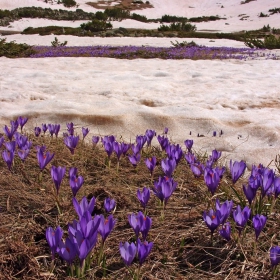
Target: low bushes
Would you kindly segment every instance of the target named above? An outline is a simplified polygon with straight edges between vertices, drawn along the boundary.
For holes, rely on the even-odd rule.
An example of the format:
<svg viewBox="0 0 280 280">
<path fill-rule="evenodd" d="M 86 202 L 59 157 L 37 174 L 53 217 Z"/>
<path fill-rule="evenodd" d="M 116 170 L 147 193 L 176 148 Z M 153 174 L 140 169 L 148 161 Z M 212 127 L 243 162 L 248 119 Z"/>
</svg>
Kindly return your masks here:
<svg viewBox="0 0 280 280">
<path fill-rule="evenodd" d="M 161 25 L 158 29 L 158 31 L 179 31 L 192 32 L 196 31 L 196 26 L 188 23 L 182 22 L 183 23 L 178 22 L 180 23 L 172 23 L 168 26 L 166 25 Z"/>
<path fill-rule="evenodd" d="M 251 48 L 271 49 L 280 49 L 280 36 L 278 39 L 277 37 L 273 35 L 269 35 L 264 38 L 264 40 L 256 39 L 258 38 L 253 38 L 249 35 L 248 34 L 245 38 L 245 45 Z"/>
<path fill-rule="evenodd" d="M 31 46 L 24 44 L 18 44 L 13 41 L 8 43 L 7 44 L 6 39 L 0 39 L 0 57 L 3 56 L 10 57 L 8 58 L 21 57 L 29 57 L 30 55 L 35 53 Z"/>
</svg>

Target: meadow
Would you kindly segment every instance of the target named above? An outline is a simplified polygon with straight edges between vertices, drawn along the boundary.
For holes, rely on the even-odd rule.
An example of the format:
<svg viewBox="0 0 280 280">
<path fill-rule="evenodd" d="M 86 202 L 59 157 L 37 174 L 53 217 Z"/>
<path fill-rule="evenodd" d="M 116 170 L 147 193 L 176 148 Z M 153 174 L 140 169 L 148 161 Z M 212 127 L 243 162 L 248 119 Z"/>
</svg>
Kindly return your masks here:
<svg viewBox="0 0 280 280">
<path fill-rule="evenodd" d="M 169 137 L 169 127 L 157 132 L 151 129 L 140 132 L 130 143 L 123 141 L 120 135 L 90 136 L 89 129 L 71 124 L 43 124 L 30 131 L 25 130 L 26 118 L 20 117 L 3 128 L 3 134 L 0 139 L 2 156 L 0 161 L 1 179 L 1 227 L 0 244 L 1 248 L 0 267 L 0 279 L 87 279 L 274 279 L 278 279 L 279 248 L 276 243 L 279 236 L 279 201 L 278 196 L 280 192 L 279 161 L 275 160 L 276 170 L 261 164 L 247 167 L 244 161 L 225 161 L 221 152 L 214 150 L 210 155 L 196 152 L 194 141 L 188 139 L 182 144 L 173 143 Z M 213 138 L 224 132 L 213 131 Z"/>
</svg>

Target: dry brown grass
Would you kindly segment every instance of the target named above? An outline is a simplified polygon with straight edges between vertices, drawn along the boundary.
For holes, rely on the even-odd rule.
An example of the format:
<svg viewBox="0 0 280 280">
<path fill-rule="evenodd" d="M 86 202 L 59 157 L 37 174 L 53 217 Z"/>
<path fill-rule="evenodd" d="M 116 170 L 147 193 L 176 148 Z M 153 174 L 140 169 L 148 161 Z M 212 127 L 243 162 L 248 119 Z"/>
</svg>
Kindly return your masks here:
<svg viewBox="0 0 280 280">
<path fill-rule="evenodd" d="M 117 200 L 117 208 L 114 216 L 117 220 L 115 228 L 108 238 L 105 246 L 106 264 L 105 277 L 101 267 L 97 266 L 94 258 L 85 279 L 131 279 L 119 255 L 119 242 L 133 241 L 135 237 L 127 219 L 128 214 L 142 210 L 136 196 L 137 189 L 145 186 L 152 187 L 152 181 L 144 162 L 145 157 L 156 155 L 158 162 L 165 156 L 156 146 L 150 150 L 144 149 L 139 166 L 135 169 L 126 158 L 121 158 L 119 173 L 116 169 L 116 158 L 113 156 L 110 170 L 105 164 L 106 153 L 100 143 L 94 150 L 91 144 L 84 144 L 80 142 L 73 157 L 64 145 L 61 138 L 53 139 L 47 136 L 36 138 L 30 135 L 33 145 L 33 150 L 23 165 L 17 156 L 11 173 L 1 157 L 0 164 L 0 186 L 1 190 L 0 201 L 0 279 L 67 279 L 66 265 L 57 257 L 53 273 L 49 272 L 50 260 L 50 251 L 45 238 L 45 228 L 61 226 L 66 233 L 68 223 L 77 218 L 72 205 L 72 195 L 68 180 L 69 167 L 77 167 L 79 175 L 83 176 L 85 181 L 77 196 L 79 200 L 84 196 L 90 197 L 95 196 L 97 201 L 94 213 L 104 213 L 103 206 L 104 199 L 108 196 Z M 246 235 L 239 244 L 234 239 L 227 243 L 215 232 L 213 245 L 210 241 L 210 232 L 202 220 L 202 213 L 211 205 L 211 198 L 202 179 L 195 179 L 183 158 L 175 171 L 174 179 L 179 185 L 167 204 L 164 222 L 160 218 L 161 211 L 156 197 L 152 195 L 148 205 L 148 214 L 152 219 L 152 227 L 147 239 L 154 242 L 154 246 L 141 270 L 144 279 L 244 279 L 269 279 L 271 272 L 268 252 L 272 242 L 276 244 L 279 237 L 279 203 L 276 204 L 276 211 L 268 217 L 268 222 L 257 243 L 254 248 L 254 232 L 250 224 L 246 227 Z M 58 214 L 53 197 L 54 186 L 50 174 L 51 165 L 67 167 L 67 173 L 63 180 L 60 195 L 62 215 Z M 48 151 L 55 153 L 55 157 L 43 172 L 43 184 L 38 181 L 39 168 L 37 163 L 35 145 L 46 145 Z M 229 188 L 230 179 L 227 173 L 222 181 L 217 196 L 222 200 L 233 199 L 235 205 L 239 202 Z M 158 164 L 154 175 L 155 179 L 164 174 Z"/>
</svg>

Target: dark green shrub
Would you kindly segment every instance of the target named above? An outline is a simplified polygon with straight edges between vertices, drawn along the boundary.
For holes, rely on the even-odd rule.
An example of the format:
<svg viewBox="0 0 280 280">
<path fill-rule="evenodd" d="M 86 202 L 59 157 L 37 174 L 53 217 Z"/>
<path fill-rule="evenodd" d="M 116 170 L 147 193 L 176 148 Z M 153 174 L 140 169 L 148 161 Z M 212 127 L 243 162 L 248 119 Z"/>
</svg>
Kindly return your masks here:
<svg viewBox="0 0 280 280">
<path fill-rule="evenodd" d="M 54 40 L 54 41 L 51 42 L 51 44 L 53 47 L 66 46 L 68 42 L 66 41 L 65 40 L 62 44 L 60 41 L 59 42 L 56 36 Z"/>
<path fill-rule="evenodd" d="M 162 15 L 161 22 L 165 22 L 169 23 L 174 22 L 185 22 L 189 20 L 185 17 L 181 17 L 166 15 L 164 15 L 163 17 Z"/>
<path fill-rule="evenodd" d="M 268 17 L 268 15 L 263 13 L 262 11 L 259 15 L 259 17 Z"/>
<path fill-rule="evenodd" d="M 128 10 L 124 10 L 120 8 L 114 8 L 108 9 L 109 8 L 105 9 L 104 13 L 108 16 L 109 20 L 119 20 L 126 19 L 130 18 L 130 12 Z"/>
<path fill-rule="evenodd" d="M 93 32 L 104 31 L 108 29 L 112 29 L 113 26 L 112 25 L 110 22 L 108 23 L 104 21 L 100 21 L 96 19 L 93 19 L 91 22 L 85 23 L 80 26 L 83 30 L 85 30 Z"/>
<path fill-rule="evenodd" d="M 280 8 L 275 8 L 273 9 L 269 9 L 269 11 L 271 14 L 271 15 L 276 13 L 280 13 Z"/>
<path fill-rule="evenodd" d="M 95 14 L 95 18 L 99 20 L 106 21 L 108 19 L 108 15 L 107 14 L 100 11 L 97 11 Z"/>
<path fill-rule="evenodd" d="M 269 23 L 266 27 L 265 24 L 262 29 L 263 32 L 270 32 L 271 28 L 269 25 Z"/>
<path fill-rule="evenodd" d="M 173 46 L 176 47 L 197 47 L 200 45 L 198 45 L 193 41 L 190 42 L 184 41 L 180 43 L 176 40 L 174 44 L 174 42 L 170 41 Z"/>
<path fill-rule="evenodd" d="M 11 12 L 8 10 L 1 10 L 0 8 L 0 19 L 7 17 L 10 17 L 11 16 Z"/>
<path fill-rule="evenodd" d="M 183 23 L 173 23 L 168 26 L 166 25 L 161 25 L 158 29 L 158 31 L 179 31 L 192 32 L 196 31 L 196 26 L 189 23 L 181 22 Z"/>
<path fill-rule="evenodd" d="M 220 20 L 221 18 L 217 16 L 204 16 L 202 17 L 193 17 L 188 20 L 191 22 L 204 22 L 213 21 Z"/>
<path fill-rule="evenodd" d="M 251 48 L 271 49 L 280 49 L 280 36 L 278 39 L 277 37 L 273 35 L 269 35 L 265 37 L 263 41 L 259 39 L 251 37 L 250 34 L 246 34 L 246 36 L 244 42 L 245 45 Z"/>
<path fill-rule="evenodd" d="M 132 19 L 142 22 L 147 22 L 148 21 L 146 16 L 138 15 L 140 14 L 133 13 L 131 17 L 131 19 Z"/>
<path fill-rule="evenodd" d="M 63 5 L 66 7 L 72 7 L 77 5 L 76 1 L 74 0 L 62 0 Z"/>
<path fill-rule="evenodd" d="M 32 47 L 26 44 L 18 44 L 13 41 L 8 43 L 6 42 L 6 38 L 4 39 L 0 39 L 0 57 L 3 56 L 10 57 L 8 58 L 21 57 L 27 57 L 36 52 L 32 49 Z"/>
</svg>

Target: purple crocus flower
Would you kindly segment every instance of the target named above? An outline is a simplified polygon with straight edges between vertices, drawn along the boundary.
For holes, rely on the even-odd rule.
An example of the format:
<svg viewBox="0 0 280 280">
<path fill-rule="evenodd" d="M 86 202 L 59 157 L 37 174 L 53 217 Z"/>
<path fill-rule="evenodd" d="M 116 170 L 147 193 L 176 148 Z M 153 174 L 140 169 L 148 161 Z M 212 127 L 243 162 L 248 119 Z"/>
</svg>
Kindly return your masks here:
<svg viewBox="0 0 280 280">
<path fill-rule="evenodd" d="M 140 153 L 131 155 L 128 156 L 129 160 L 134 167 L 136 167 L 138 163 L 139 163 L 141 158 L 141 154 Z"/>
<path fill-rule="evenodd" d="M 116 205 L 116 201 L 113 199 L 109 199 L 111 198 L 107 197 L 104 202 L 104 207 L 107 213 L 111 212 L 114 208 L 115 210 Z"/>
<path fill-rule="evenodd" d="M 268 168 L 266 168 L 263 173 L 262 179 L 263 177 L 261 188 L 262 197 L 264 197 L 267 193 L 273 184 L 274 180 L 274 171 Z"/>
<path fill-rule="evenodd" d="M 205 168 L 204 175 L 204 179 L 206 186 L 207 184 L 208 189 L 211 193 L 213 196 L 217 189 L 220 181 L 220 177 L 218 173 L 217 173 L 215 169 Z"/>
<path fill-rule="evenodd" d="M 247 185 L 243 185 L 243 191 L 249 203 L 249 205 L 251 205 L 254 198 L 255 198 L 257 191 L 256 189 L 251 187 L 250 183 L 246 186 Z"/>
<path fill-rule="evenodd" d="M 233 205 L 233 201 L 232 200 L 230 201 L 227 200 L 222 204 L 221 205 L 219 199 L 216 199 L 216 210 L 219 211 L 220 223 L 223 224 L 225 223 L 230 214 L 232 210 Z"/>
<path fill-rule="evenodd" d="M 128 220 L 130 225 L 134 231 L 137 239 L 138 237 L 144 220 L 144 216 L 142 212 L 140 210 L 137 215 L 133 213 L 129 215 L 128 216 Z"/>
<path fill-rule="evenodd" d="M 163 152 L 169 143 L 169 141 L 167 137 L 158 135 L 157 138 L 158 141 L 162 149 Z"/>
<path fill-rule="evenodd" d="M 137 197 L 141 204 L 144 209 L 145 209 L 150 198 L 150 189 L 146 187 L 144 187 L 142 191 L 142 193 L 138 188 L 137 193 Z"/>
<path fill-rule="evenodd" d="M 280 193 L 280 177 L 274 177 L 274 193 L 276 199 L 279 195 Z M 1 144 L 0 146 L 1 148 Z"/>
<path fill-rule="evenodd" d="M 175 145 L 171 145 L 169 143 L 165 149 L 166 152 L 169 159 L 175 159 L 176 163 L 177 165 L 181 159 L 183 155 L 183 152 L 179 144 Z"/>
<path fill-rule="evenodd" d="M 141 153 L 142 147 L 141 143 L 136 143 L 138 144 L 133 144 L 131 145 L 131 149 L 134 155 L 137 154 Z"/>
<path fill-rule="evenodd" d="M 172 175 L 176 167 L 176 163 L 175 159 L 171 159 L 167 158 L 161 161 L 161 166 L 163 171 L 167 177 L 172 177 Z"/>
<path fill-rule="evenodd" d="M 30 149 L 22 149 L 24 150 L 19 150 L 17 151 L 18 155 L 22 161 L 23 162 L 24 162 L 30 152 Z"/>
<path fill-rule="evenodd" d="M 79 136 L 70 136 L 72 135 L 69 136 L 64 138 L 64 142 L 66 146 L 67 146 L 71 153 L 72 154 L 74 154 L 74 151 L 77 146 L 77 145 L 79 141 Z"/>
<path fill-rule="evenodd" d="M 103 138 L 103 142 L 104 148 L 107 154 L 109 159 L 110 159 L 111 155 L 113 151 L 113 142 L 112 142 L 108 140 L 104 140 Z"/>
<path fill-rule="evenodd" d="M 270 253 L 270 259 L 272 267 L 277 266 L 280 262 L 280 247 L 276 246 L 272 247 L 271 246 Z"/>
<path fill-rule="evenodd" d="M 214 231 L 220 224 L 220 212 L 218 211 L 215 212 L 214 210 L 210 209 L 208 213 L 205 210 L 203 214 L 203 219 L 207 226 L 210 230 L 212 235 Z"/>
<path fill-rule="evenodd" d="M 21 116 L 20 117 L 19 116 L 17 120 L 19 125 L 21 129 L 21 132 L 23 128 L 26 123 L 27 123 L 28 120 L 29 119 Z"/>
<path fill-rule="evenodd" d="M 40 137 L 39 136 L 41 132 L 41 128 L 39 127 L 35 127 L 34 129 L 34 133 L 36 137 Z"/>
<path fill-rule="evenodd" d="M 19 149 L 23 149 L 24 147 L 25 146 L 26 146 L 28 139 L 28 137 L 21 134 L 17 132 L 13 135 L 15 136 L 16 143 Z"/>
<path fill-rule="evenodd" d="M 230 237 L 231 231 L 231 227 L 229 222 L 226 222 L 222 227 L 222 228 L 223 229 L 219 230 L 219 234 L 225 239 L 228 241 L 232 238 Z"/>
<path fill-rule="evenodd" d="M 159 177 L 159 178 L 158 182 L 155 182 L 154 185 L 153 191 L 154 193 L 161 201 L 166 206 L 168 200 L 172 194 L 175 190 L 177 186 L 177 182 L 174 181 L 173 178 L 163 177 Z"/>
<path fill-rule="evenodd" d="M 57 166 L 59 167 L 52 166 L 51 169 L 51 176 L 55 185 L 57 191 L 57 195 L 58 195 L 61 183 L 66 171 L 66 168 L 64 167 Z"/>
<path fill-rule="evenodd" d="M 189 152 L 190 152 L 193 145 L 193 140 L 188 139 L 184 141 L 184 143 Z"/>
<path fill-rule="evenodd" d="M 99 141 L 99 136 L 92 136 L 92 141 L 93 145 L 97 145 L 97 144 Z"/>
<path fill-rule="evenodd" d="M 166 134 L 167 134 L 169 129 L 166 127 L 165 126 L 163 133 Z"/>
<path fill-rule="evenodd" d="M 60 125 L 58 124 L 48 124 L 48 129 L 51 135 L 52 138 L 53 134 L 57 135 L 55 136 L 58 137 L 58 133 L 60 129 Z"/>
<path fill-rule="evenodd" d="M 148 243 L 147 241 L 141 242 L 139 238 L 137 241 L 137 250 L 139 261 L 140 266 L 142 265 L 147 257 L 150 253 L 153 246 L 153 242 Z"/>
<path fill-rule="evenodd" d="M 252 220 L 254 229 L 255 229 L 256 239 L 257 240 L 266 223 L 267 219 L 267 217 L 266 216 L 257 214 L 257 215 L 254 216 Z"/>
<path fill-rule="evenodd" d="M 87 128 L 82 127 L 83 141 L 84 139 L 87 135 L 89 133 L 89 129 Z"/>
<path fill-rule="evenodd" d="M 122 141 L 121 145 L 121 149 L 122 149 L 123 156 L 127 156 L 126 155 L 131 146 L 129 143 L 123 143 Z"/>
<path fill-rule="evenodd" d="M 68 231 L 70 240 L 75 244 L 81 267 L 82 267 L 86 258 L 92 250 L 95 245 L 96 245 L 97 239 L 98 230 L 100 223 L 100 216 L 96 216 L 92 219 L 91 215 L 87 210 L 81 218 L 79 222 L 78 222 L 74 220 L 72 224 L 69 224 Z"/>
<path fill-rule="evenodd" d="M 119 246 L 120 253 L 123 260 L 126 266 L 130 266 L 135 257 L 136 253 L 137 252 L 136 247 L 134 243 L 128 244 L 130 243 L 126 242 L 124 244 L 121 242 Z"/>
<path fill-rule="evenodd" d="M 216 137 L 216 133 L 217 135 L 216 131 L 213 131 L 213 137 Z"/>
<path fill-rule="evenodd" d="M 11 141 L 9 142 L 5 142 L 4 144 L 7 150 L 10 152 L 14 153 L 16 148 L 16 142 L 15 141 Z"/>
<path fill-rule="evenodd" d="M 137 135 L 136 138 L 136 144 L 140 146 L 140 150 L 142 149 L 144 145 L 147 141 L 147 137 L 144 135 Z"/>
<path fill-rule="evenodd" d="M 151 176 L 153 173 L 154 169 L 156 165 L 156 158 L 154 155 L 153 157 L 145 159 L 145 163 L 150 172 Z"/>
<path fill-rule="evenodd" d="M 104 243 L 106 239 L 113 229 L 116 222 L 116 221 L 113 217 L 113 215 L 111 215 L 105 219 L 103 215 L 100 215 L 100 224 L 98 230 L 99 234 L 100 233 L 102 240 L 103 244 Z"/>
<path fill-rule="evenodd" d="M 142 233 L 142 237 L 145 241 L 147 237 L 147 236 L 152 224 L 152 222 L 151 218 L 147 216 L 143 216 L 143 221 L 142 225 L 140 229 L 141 235 Z"/>
<path fill-rule="evenodd" d="M 52 255 L 52 259 L 53 261 L 55 257 L 55 253 L 59 251 L 58 250 L 59 244 L 63 235 L 63 230 L 58 226 L 55 231 L 52 227 L 48 227 L 46 231 L 46 238 L 51 250 Z"/>
<path fill-rule="evenodd" d="M 113 150 L 115 153 L 117 157 L 118 162 L 119 161 L 122 154 L 123 154 L 122 145 L 116 141 L 114 142 L 113 143 Z"/>
<path fill-rule="evenodd" d="M 215 162 L 221 157 L 221 152 L 220 152 L 216 150 L 212 150 L 212 154 L 211 159 L 212 160 Z"/>
<path fill-rule="evenodd" d="M 69 181 L 72 192 L 74 197 L 75 197 L 77 193 L 82 186 L 84 182 L 84 178 L 81 176 L 79 176 L 77 177 L 75 172 L 75 175 L 70 175 L 69 177 Z"/>
<path fill-rule="evenodd" d="M 42 124 L 42 128 L 44 135 L 48 129 L 48 128 L 47 124 Z"/>
<path fill-rule="evenodd" d="M 11 170 L 11 168 L 14 158 L 14 152 L 10 152 L 10 151 L 5 150 L 2 152 L 2 156 L 7 165 L 9 170 Z"/>
<path fill-rule="evenodd" d="M 150 146 L 151 146 L 151 143 L 153 138 L 156 134 L 157 133 L 153 130 L 151 130 L 147 129 L 145 133 L 145 135 L 147 139 L 147 145 Z"/>
<path fill-rule="evenodd" d="M 11 127 L 11 128 L 10 130 L 6 124 L 5 127 L 3 129 L 4 132 L 10 141 L 12 140 L 13 136 L 16 131 L 15 127 Z"/>
<path fill-rule="evenodd" d="M 215 170 L 215 172 L 219 175 L 220 179 L 222 179 L 224 172 L 225 174 L 226 168 L 227 167 L 223 167 L 221 168 L 217 166 L 214 170 Z"/>
<path fill-rule="evenodd" d="M 66 124 L 68 133 L 69 133 L 69 135 L 73 136 L 74 134 L 74 126 L 73 122 L 68 123 Z"/>
<path fill-rule="evenodd" d="M 54 153 L 52 154 L 49 153 L 51 152 L 46 152 L 45 154 L 45 151 L 46 147 L 44 146 L 39 147 L 38 145 L 37 150 L 37 158 L 39 165 L 40 169 L 43 170 L 46 166 L 52 159 L 54 155 Z"/>
<path fill-rule="evenodd" d="M 232 178 L 233 183 L 235 184 L 240 177 L 242 176 L 245 171 L 246 167 L 246 163 L 243 161 L 239 161 L 241 162 L 236 161 L 233 163 L 232 164 L 232 160 L 230 160 L 230 170 Z"/>
<path fill-rule="evenodd" d="M 198 163 L 192 163 L 191 165 L 190 163 L 191 170 L 196 178 L 200 177 L 200 176 L 202 173 L 203 169 L 202 164 Z"/>
<path fill-rule="evenodd" d="M 189 165 L 190 164 L 199 163 L 193 153 L 189 152 L 185 155 L 185 158 Z"/>
<path fill-rule="evenodd" d="M 75 210 L 79 217 L 80 220 L 86 211 L 87 211 L 91 214 L 93 211 L 95 204 L 95 197 L 92 197 L 90 201 L 91 202 L 88 202 L 86 197 L 83 197 L 80 203 L 79 203 L 75 197 L 73 199 L 73 203 Z"/>
<path fill-rule="evenodd" d="M 235 221 L 237 229 L 238 229 L 240 235 L 242 230 L 246 224 L 250 216 L 251 211 L 249 207 L 247 206 L 246 205 L 242 211 L 240 205 L 238 205 L 236 209 L 236 210 L 233 211 L 233 217 Z"/>
<path fill-rule="evenodd" d="M 71 265 L 75 259 L 78 253 L 75 241 L 74 240 L 67 237 L 65 243 L 61 240 L 59 244 L 58 251 L 59 256 L 69 264 L 67 265 Z"/>
</svg>

